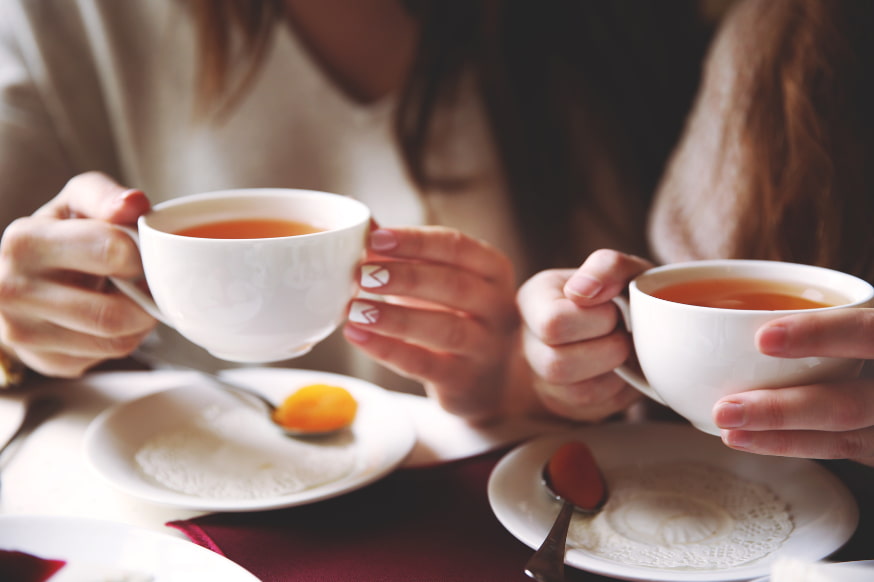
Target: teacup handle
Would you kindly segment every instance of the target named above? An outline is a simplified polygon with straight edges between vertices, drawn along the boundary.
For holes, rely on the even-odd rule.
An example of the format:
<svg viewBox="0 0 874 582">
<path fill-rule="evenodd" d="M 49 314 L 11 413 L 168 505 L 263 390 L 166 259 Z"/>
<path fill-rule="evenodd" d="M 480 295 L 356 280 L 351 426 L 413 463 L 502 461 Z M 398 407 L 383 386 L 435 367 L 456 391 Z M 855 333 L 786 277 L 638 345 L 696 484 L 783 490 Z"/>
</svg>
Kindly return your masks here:
<svg viewBox="0 0 874 582">
<path fill-rule="evenodd" d="M 154 318 L 171 327 L 173 326 L 159 308 L 152 298 L 139 287 L 138 287 L 134 281 L 117 277 L 109 277 L 109 280 L 121 291 L 136 303 Z M 118 225 L 113 226 L 126 234 L 134 241 L 138 248 L 140 247 L 140 242 L 137 230 L 129 227 Z"/>
<path fill-rule="evenodd" d="M 613 370 L 615 373 L 642 393 L 663 405 L 668 406 L 662 398 L 651 386 L 643 375 L 625 364 L 623 364 Z M 619 309 L 625 326 L 628 331 L 633 334 L 631 322 L 629 301 L 624 297 L 620 295 L 612 299 Z"/>
</svg>

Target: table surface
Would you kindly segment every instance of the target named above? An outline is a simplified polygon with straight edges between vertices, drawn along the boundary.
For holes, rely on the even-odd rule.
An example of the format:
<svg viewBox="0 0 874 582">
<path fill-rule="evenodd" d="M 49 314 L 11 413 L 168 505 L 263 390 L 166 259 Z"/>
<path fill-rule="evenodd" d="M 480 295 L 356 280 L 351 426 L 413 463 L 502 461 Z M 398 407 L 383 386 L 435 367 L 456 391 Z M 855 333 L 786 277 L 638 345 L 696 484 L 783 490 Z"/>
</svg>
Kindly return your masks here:
<svg viewBox="0 0 874 582">
<path fill-rule="evenodd" d="M 55 515 L 106 519 L 155 530 L 186 539 L 202 526 L 213 542 L 238 543 L 240 532 L 259 524 L 274 528 L 279 521 L 311 516 L 323 503 L 269 512 L 207 515 L 201 512 L 162 506 L 134 498 L 114 489 L 88 466 L 81 448 L 85 431 L 95 416 L 113 404 L 178 384 L 180 377 L 193 377 L 187 372 L 98 372 L 74 381 L 44 380 L 28 391 L 16 390 L 0 396 L 0 442 L 6 441 L 21 413 L 23 399 L 39 391 L 61 395 L 66 408 L 0 460 L 3 487 L 0 491 L 0 514 Z M 488 546 L 499 555 L 512 557 L 509 563 L 490 569 L 496 580 L 526 579 L 520 568 L 531 551 L 505 531 L 490 514 L 485 489 L 488 474 L 501 455 L 512 445 L 536 435 L 568 429 L 569 424 L 525 419 L 481 430 L 471 428 L 462 421 L 440 411 L 430 400 L 400 393 L 396 396 L 407 404 L 417 430 L 418 443 L 401 468 L 378 485 L 324 502 L 323 511 L 353 512 L 353 504 L 368 505 L 391 494 L 393 486 L 420 487 L 437 479 L 447 479 L 445 503 L 455 503 L 429 514 L 435 529 L 451 527 L 445 516 L 481 514 L 484 529 L 478 534 L 472 530 L 466 534 L 494 537 Z M 859 526 L 850 541 L 829 558 L 838 561 L 874 559 L 874 469 L 845 461 L 827 461 L 822 464 L 840 478 L 855 496 L 861 513 Z M 258 571 L 258 564 L 246 564 L 248 548 L 241 544 L 238 555 L 232 547 L 220 550 L 264 580 L 284 579 L 273 571 Z M 568 579 L 607 580 L 603 578 L 570 570 Z M 387 540 L 404 541 L 399 532 L 382 531 Z M 357 547 L 367 534 L 358 530 L 359 537 L 347 543 L 346 548 Z M 361 542 L 358 557 L 366 561 L 367 544 Z M 434 531 L 433 536 L 437 544 L 447 532 Z M 439 551 L 433 554 L 446 562 L 450 557 Z M 449 575 L 421 579 L 448 580 L 453 578 Z M 387 574 L 380 579 L 408 580 Z M 286 532 L 289 542 L 294 541 L 296 532 Z M 182 525 L 188 535 L 170 524 Z M 304 576 L 287 579 L 316 580 Z M 488 581 L 479 574 L 473 579 Z M 367 513 L 366 506 L 356 511 Z M 478 563 L 469 556 L 468 563 Z"/>
</svg>

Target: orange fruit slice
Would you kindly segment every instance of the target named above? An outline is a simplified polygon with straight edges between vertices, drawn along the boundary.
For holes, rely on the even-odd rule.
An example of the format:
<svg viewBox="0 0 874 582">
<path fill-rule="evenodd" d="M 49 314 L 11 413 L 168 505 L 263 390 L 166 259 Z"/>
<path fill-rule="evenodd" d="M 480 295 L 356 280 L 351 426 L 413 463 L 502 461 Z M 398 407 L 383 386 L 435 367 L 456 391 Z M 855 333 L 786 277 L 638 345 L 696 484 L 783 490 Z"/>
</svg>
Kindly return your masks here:
<svg viewBox="0 0 874 582">
<path fill-rule="evenodd" d="M 288 396 L 280 405 L 274 413 L 274 420 L 283 427 L 293 431 L 318 433 L 342 429 L 351 425 L 357 413 L 358 403 L 350 393 L 342 387 L 323 384 L 313 384 L 302 387 Z"/>
</svg>

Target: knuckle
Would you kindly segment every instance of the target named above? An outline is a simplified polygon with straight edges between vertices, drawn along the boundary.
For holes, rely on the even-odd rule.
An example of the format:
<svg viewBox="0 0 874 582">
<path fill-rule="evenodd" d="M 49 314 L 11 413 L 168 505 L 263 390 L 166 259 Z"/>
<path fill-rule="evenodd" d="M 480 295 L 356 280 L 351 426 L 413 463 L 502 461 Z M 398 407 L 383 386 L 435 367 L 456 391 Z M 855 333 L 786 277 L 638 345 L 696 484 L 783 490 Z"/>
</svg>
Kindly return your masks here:
<svg viewBox="0 0 874 582">
<path fill-rule="evenodd" d="M 8 306 L 17 302 L 27 295 L 28 289 L 27 279 L 22 277 L 18 277 L 2 272 L 0 275 L 0 305 Z"/>
<path fill-rule="evenodd" d="M 444 337 L 445 345 L 453 351 L 465 350 L 470 339 L 469 322 L 465 319 L 453 317 L 448 322 L 444 330 Z"/>
<path fill-rule="evenodd" d="M 434 372 L 435 368 L 433 359 L 427 356 L 423 351 L 416 355 L 409 355 L 404 363 L 403 367 L 406 372 L 413 377 L 428 382 L 432 382 L 436 379 Z"/>
<path fill-rule="evenodd" d="M 836 398 L 831 400 L 832 406 L 832 418 L 834 426 L 840 429 L 854 429 L 863 427 L 870 423 L 869 412 L 864 406 L 860 406 L 858 402 L 851 398 L 839 399 Z"/>
<path fill-rule="evenodd" d="M 101 183 L 110 179 L 108 175 L 102 172 L 94 170 L 90 170 L 76 175 L 69 179 L 62 190 L 74 190 L 93 187 L 93 185 Z"/>
<path fill-rule="evenodd" d="M 130 325 L 127 307 L 121 303 L 105 299 L 91 303 L 91 312 L 90 319 L 97 331 L 107 337 L 113 337 L 126 331 Z"/>
<path fill-rule="evenodd" d="M 29 225 L 29 218 L 25 217 L 14 220 L 5 230 L 0 241 L 0 256 L 13 260 L 19 260 L 32 254 L 32 250 L 34 242 Z"/>
<path fill-rule="evenodd" d="M 551 384 L 564 385 L 572 382 L 572 374 L 574 367 L 570 361 L 555 350 L 546 350 L 540 362 L 538 373 L 544 380 Z"/>
<path fill-rule="evenodd" d="M 0 329 L 0 342 L 8 346 L 22 347 L 31 345 L 33 344 L 34 332 L 31 327 L 17 324 L 14 320 L 6 319 Z"/>
<path fill-rule="evenodd" d="M 120 357 L 128 355 L 137 348 L 142 339 L 139 334 L 134 336 L 117 336 L 109 338 L 99 338 L 97 348 L 108 357 Z"/>
<path fill-rule="evenodd" d="M 96 259 L 105 266 L 108 274 L 117 274 L 130 275 L 137 274 L 130 272 L 132 264 L 136 264 L 137 256 L 132 242 L 128 236 L 114 228 L 109 228 L 107 232 L 106 236 L 102 237 L 96 249 Z"/>
<path fill-rule="evenodd" d="M 573 319 L 562 313 L 551 313 L 538 322 L 535 322 L 531 327 L 531 331 L 546 344 L 551 345 L 557 345 L 565 342 L 573 330 Z"/>
<path fill-rule="evenodd" d="M 590 262 L 598 265 L 603 268 L 611 270 L 621 266 L 623 255 L 617 251 L 610 249 L 601 248 L 591 253 L 587 262 Z"/>
<path fill-rule="evenodd" d="M 630 337 L 626 333 L 618 332 L 612 334 L 606 338 L 608 348 L 605 353 L 602 366 L 606 369 L 613 370 L 627 361 L 632 354 L 633 349 Z"/>
<path fill-rule="evenodd" d="M 871 445 L 864 436 L 864 431 L 853 431 L 839 434 L 835 440 L 831 458 L 842 459 L 848 459 L 859 458 L 871 455 L 872 451 Z"/>
</svg>

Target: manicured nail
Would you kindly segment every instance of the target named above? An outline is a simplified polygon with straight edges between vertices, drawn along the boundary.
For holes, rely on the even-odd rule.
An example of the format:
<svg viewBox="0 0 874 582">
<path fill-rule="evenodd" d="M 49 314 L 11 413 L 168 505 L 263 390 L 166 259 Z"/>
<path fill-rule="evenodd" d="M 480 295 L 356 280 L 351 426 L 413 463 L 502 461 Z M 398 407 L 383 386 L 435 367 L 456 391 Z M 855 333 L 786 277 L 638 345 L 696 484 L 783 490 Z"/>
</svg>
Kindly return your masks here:
<svg viewBox="0 0 874 582">
<path fill-rule="evenodd" d="M 385 266 L 379 265 L 365 265 L 361 268 L 360 285 L 363 288 L 370 289 L 384 286 L 389 282 L 390 278 L 389 270 Z"/>
<path fill-rule="evenodd" d="M 600 292 L 603 287 L 603 283 L 599 280 L 584 274 L 576 274 L 567 281 L 565 288 L 565 292 L 584 298 L 589 299 L 595 297 Z"/>
<path fill-rule="evenodd" d="M 122 207 L 126 204 L 128 200 L 135 196 L 142 196 L 142 191 L 138 189 L 128 189 L 121 192 L 114 198 L 109 199 L 107 203 L 113 209 Z"/>
<path fill-rule="evenodd" d="M 360 301 L 353 301 L 348 316 L 349 321 L 360 324 L 375 324 L 379 318 L 379 310 L 372 304 Z"/>
<path fill-rule="evenodd" d="M 369 247 L 370 249 L 378 252 L 383 251 L 387 251 L 395 248 L 398 243 L 397 239 L 394 233 L 388 230 L 382 229 L 378 229 L 370 232 Z"/>
<path fill-rule="evenodd" d="M 745 409 L 743 403 L 733 402 L 722 402 L 717 405 L 715 410 L 714 419 L 718 427 L 723 428 L 737 428 L 746 425 Z"/>
</svg>

